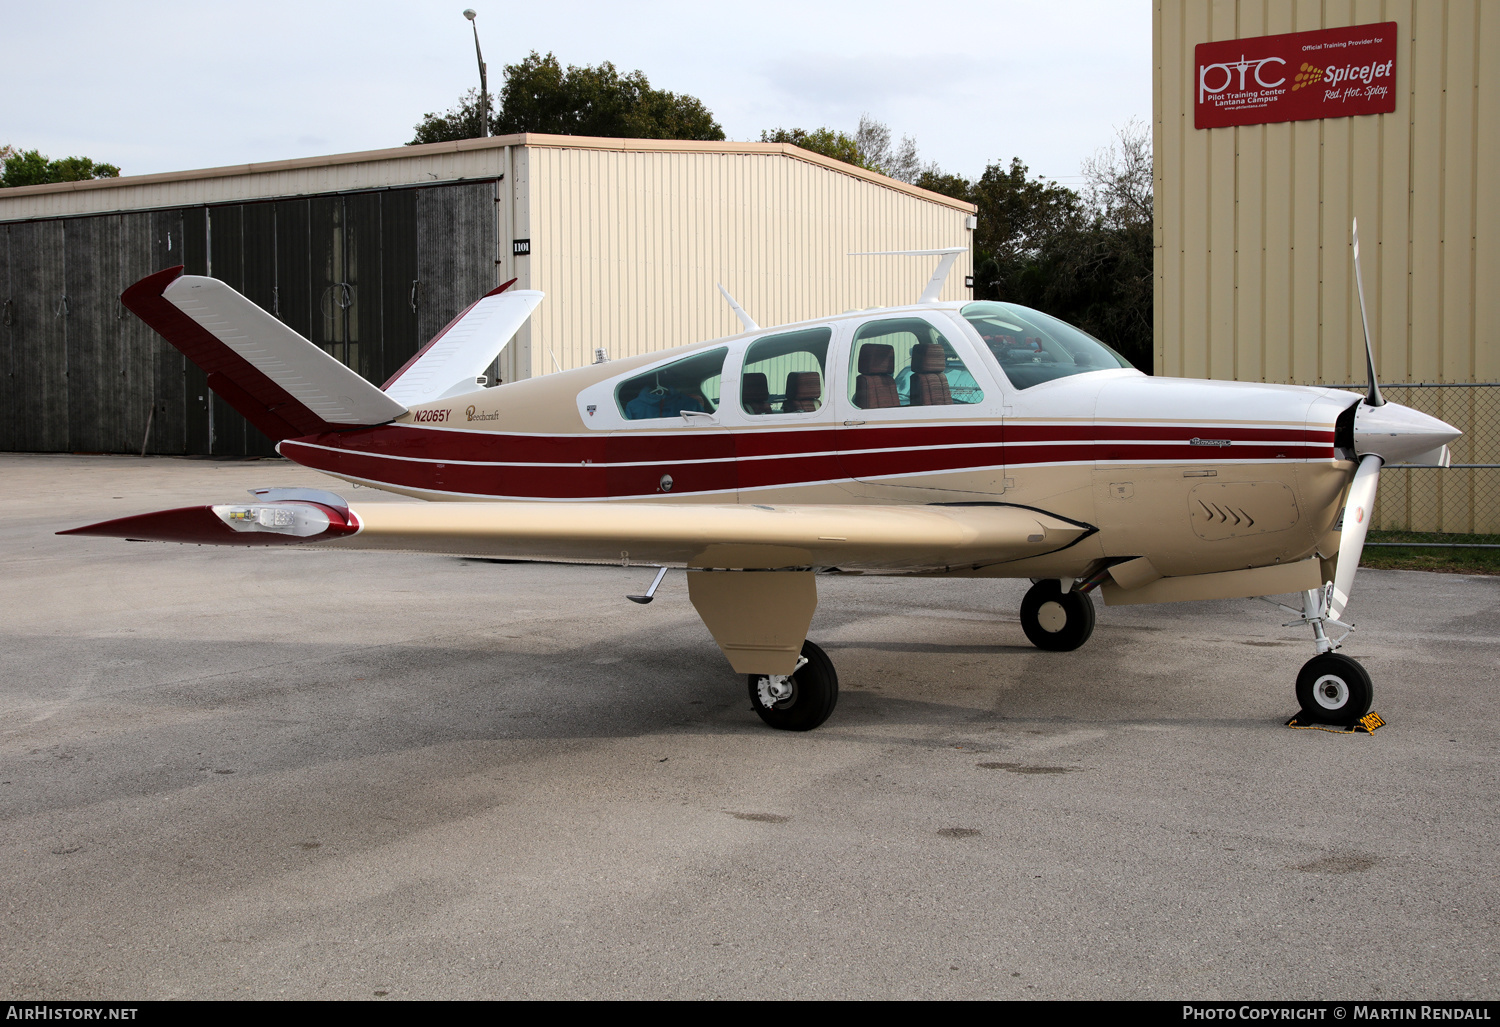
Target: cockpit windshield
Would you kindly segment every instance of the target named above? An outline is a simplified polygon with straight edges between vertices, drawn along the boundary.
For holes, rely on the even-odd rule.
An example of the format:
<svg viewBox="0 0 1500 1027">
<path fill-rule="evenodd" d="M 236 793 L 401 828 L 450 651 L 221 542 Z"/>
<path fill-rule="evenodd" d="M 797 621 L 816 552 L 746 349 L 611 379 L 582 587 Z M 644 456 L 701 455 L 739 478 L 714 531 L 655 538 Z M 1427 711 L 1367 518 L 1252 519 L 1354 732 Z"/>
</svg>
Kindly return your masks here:
<svg viewBox="0 0 1500 1027">
<path fill-rule="evenodd" d="M 1009 303 L 982 301 L 965 305 L 960 311 L 982 338 L 1015 388 L 1022 389 L 1063 377 L 1099 370 L 1130 367 L 1130 362 L 1108 346 L 1082 331 L 1039 311 Z"/>
</svg>

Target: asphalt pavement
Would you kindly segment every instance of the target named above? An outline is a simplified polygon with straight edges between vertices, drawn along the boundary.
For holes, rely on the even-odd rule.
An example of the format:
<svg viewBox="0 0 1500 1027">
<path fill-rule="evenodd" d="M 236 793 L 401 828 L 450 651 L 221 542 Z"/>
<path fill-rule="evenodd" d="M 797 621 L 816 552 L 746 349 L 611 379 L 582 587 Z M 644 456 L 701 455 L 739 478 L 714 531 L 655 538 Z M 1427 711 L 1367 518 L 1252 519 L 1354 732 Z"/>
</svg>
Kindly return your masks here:
<svg viewBox="0 0 1500 1027">
<path fill-rule="evenodd" d="M 1025 582 L 823 577 L 812 632 L 840 673 L 841 703 L 826 726 L 805 735 L 768 730 L 688 602 L 682 574 L 670 574 L 650 607 L 623 599 L 649 583 L 649 570 L 484 562 L 436 556 L 300 550 L 244 551 L 53 535 L 59 529 L 175 505 L 242 500 L 249 486 L 312 485 L 377 499 L 285 462 L 0 454 L 0 990 L 6 998 L 845 998 L 1494 999 L 1500 991 L 1500 878 L 1497 874 L 1500 578 L 1361 570 L 1348 614 L 1360 627 L 1346 650 L 1369 668 L 1386 726 L 1370 736 L 1287 729 L 1295 672 L 1313 652 L 1309 634 L 1257 601 L 1104 608 L 1091 642 L 1075 653 L 1043 653 L 1027 644 L 1016 617 Z"/>
</svg>

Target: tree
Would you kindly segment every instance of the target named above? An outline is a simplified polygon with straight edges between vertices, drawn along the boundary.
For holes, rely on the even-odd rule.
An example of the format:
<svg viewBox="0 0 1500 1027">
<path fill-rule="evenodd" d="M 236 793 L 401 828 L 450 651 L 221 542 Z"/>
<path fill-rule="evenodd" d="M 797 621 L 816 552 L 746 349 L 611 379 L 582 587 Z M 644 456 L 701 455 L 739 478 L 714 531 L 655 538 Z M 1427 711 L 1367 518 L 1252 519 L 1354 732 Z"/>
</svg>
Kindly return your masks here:
<svg viewBox="0 0 1500 1027">
<path fill-rule="evenodd" d="M 1088 223 L 1083 230 L 1060 235 L 1047 254 L 1052 273 L 1049 299 L 1072 310 L 1075 323 L 1110 343 L 1138 367 L 1149 372 L 1153 363 L 1154 212 L 1154 165 L 1149 127 L 1134 119 L 1118 131 L 1115 143 L 1096 152 L 1083 166 Z"/>
<path fill-rule="evenodd" d="M 809 131 L 799 128 L 788 130 L 779 127 L 773 131 L 761 133 L 761 142 L 786 143 L 853 165 L 863 167 L 857 140 L 842 132 L 829 128 L 821 128 Z"/>
<path fill-rule="evenodd" d="M 415 127 L 416 135 L 407 145 L 414 145 L 481 137 L 485 134 L 481 126 L 481 99 L 479 90 L 471 88 L 460 99 L 457 105 L 441 113 L 427 112 Z M 495 103 L 491 97 L 490 110 L 495 109 Z"/>
<path fill-rule="evenodd" d="M 857 129 L 852 136 L 836 129 L 824 127 L 809 131 L 799 128 L 789 130 L 778 128 L 770 132 L 762 131 L 760 141 L 790 143 L 805 149 L 912 184 L 925 175 L 952 187 L 955 176 L 946 176 L 935 164 L 921 165 L 914 139 L 904 136 L 899 145 L 893 145 L 890 127 L 862 113 Z"/>
<path fill-rule="evenodd" d="M 1118 129 L 1116 142 L 1097 151 L 1094 156 L 1084 161 L 1082 169 L 1086 182 L 1088 203 L 1106 223 L 1118 227 L 1152 225 L 1154 209 L 1154 162 L 1149 128 L 1138 119 L 1132 119 L 1122 128 Z"/>
<path fill-rule="evenodd" d="M 523 62 L 505 67 L 505 81 L 499 96 L 491 99 L 491 132 L 497 135 L 526 132 L 632 138 L 723 140 L 725 134 L 705 105 L 693 96 L 652 88 L 645 74 L 638 70 L 622 76 L 610 61 L 593 66 L 563 68 L 552 53 L 542 56 L 533 51 Z M 417 127 L 413 144 L 482 136 L 479 91 L 471 89 L 456 106 L 441 114 L 427 113 Z"/>
<path fill-rule="evenodd" d="M 75 156 L 51 160 L 36 150 L 18 151 L 7 144 L 0 153 L 3 158 L 3 169 L 0 173 L 0 188 L 119 177 L 121 168 L 110 164 L 98 163 L 89 158 Z"/>
<path fill-rule="evenodd" d="M 874 120 L 867 114 L 862 114 L 855 136 L 862 166 L 891 178 L 912 184 L 924 171 L 917 154 L 916 143 L 912 137 L 903 137 L 899 146 L 893 146 L 889 126 Z M 932 165 L 930 170 L 937 172 L 936 166 Z"/>
</svg>

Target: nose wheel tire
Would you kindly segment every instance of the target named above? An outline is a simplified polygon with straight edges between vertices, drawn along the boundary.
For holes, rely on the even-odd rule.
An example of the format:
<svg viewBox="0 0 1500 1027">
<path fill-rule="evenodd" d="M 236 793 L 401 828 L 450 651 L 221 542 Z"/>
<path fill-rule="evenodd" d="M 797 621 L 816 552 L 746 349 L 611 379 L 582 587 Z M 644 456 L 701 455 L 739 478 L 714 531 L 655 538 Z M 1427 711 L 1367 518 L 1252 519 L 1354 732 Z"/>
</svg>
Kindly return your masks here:
<svg viewBox="0 0 1500 1027">
<path fill-rule="evenodd" d="M 1049 579 L 1036 583 L 1026 594 L 1020 608 L 1021 625 L 1028 639 L 1040 649 L 1052 651 L 1069 651 L 1077 649 L 1089 639 L 1095 626 L 1095 610 L 1089 594 L 1073 591 L 1063 592 L 1058 581 Z"/>
<path fill-rule="evenodd" d="M 1368 713 L 1373 697 L 1373 689 L 1369 675 L 1358 661 L 1338 653 L 1324 653 L 1308 661 L 1299 672 L 1296 685 L 1296 695 L 1304 716 L 1310 721 L 1342 726 L 1352 726 Z"/>
<path fill-rule="evenodd" d="M 804 641 L 798 668 L 790 675 L 749 675 L 748 682 L 751 706 L 764 722 L 773 728 L 792 731 L 807 731 L 818 727 L 831 715 L 837 702 L 838 688 L 837 674 L 831 661 L 820 647 L 810 641 Z"/>
</svg>

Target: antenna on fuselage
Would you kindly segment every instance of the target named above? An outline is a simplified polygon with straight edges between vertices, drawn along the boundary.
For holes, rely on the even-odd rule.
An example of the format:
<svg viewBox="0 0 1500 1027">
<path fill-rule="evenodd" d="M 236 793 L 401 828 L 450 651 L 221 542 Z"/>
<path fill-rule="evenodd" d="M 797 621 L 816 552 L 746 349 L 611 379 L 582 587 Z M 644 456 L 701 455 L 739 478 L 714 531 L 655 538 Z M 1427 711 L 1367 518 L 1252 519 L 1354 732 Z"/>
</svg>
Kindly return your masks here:
<svg viewBox="0 0 1500 1027">
<path fill-rule="evenodd" d="M 728 303 L 736 316 L 747 331 L 758 330 L 760 326 L 747 314 L 722 284 L 716 283 L 717 287 Z"/>
<path fill-rule="evenodd" d="M 852 256 L 879 255 L 940 256 L 940 260 L 930 280 L 918 299 L 918 303 L 936 303 L 948 276 L 959 254 L 968 252 L 967 246 L 937 249 L 884 251 L 868 251 L 848 254 Z"/>
<path fill-rule="evenodd" d="M 1382 406 L 1386 402 L 1380 392 L 1377 380 L 1362 284 L 1359 259 L 1359 241 L 1357 225 L 1357 218 L 1353 219 L 1352 236 L 1353 255 L 1357 289 L 1359 298 L 1367 361 L 1368 391 L 1364 403 L 1372 407 Z"/>
</svg>

